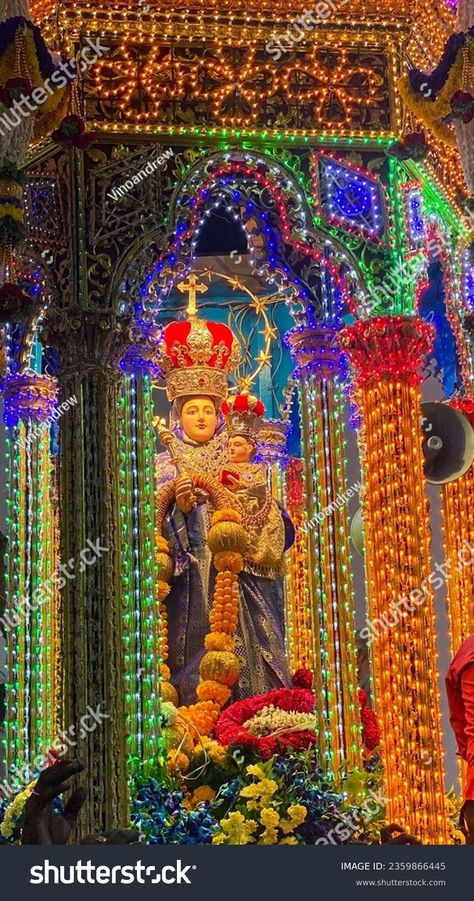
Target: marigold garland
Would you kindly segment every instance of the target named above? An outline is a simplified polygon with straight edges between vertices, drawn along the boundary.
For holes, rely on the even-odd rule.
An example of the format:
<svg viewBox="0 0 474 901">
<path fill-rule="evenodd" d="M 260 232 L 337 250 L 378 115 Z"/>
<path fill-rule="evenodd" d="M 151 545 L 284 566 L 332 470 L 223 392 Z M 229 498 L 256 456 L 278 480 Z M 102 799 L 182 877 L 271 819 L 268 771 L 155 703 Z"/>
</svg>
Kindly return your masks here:
<svg viewBox="0 0 474 901">
<path fill-rule="evenodd" d="M 13 17 L 0 24 L 0 85 L 6 85 L 11 78 L 12 72 L 16 72 L 17 50 L 17 41 L 22 41 L 27 71 L 20 74 L 31 84 L 32 88 L 44 88 L 45 79 L 50 77 L 56 69 L 39 29 L 26 19 L 22 17 Z M 41 138 L 48 134 L 52 127 L 56 127 L 62 119 L 70 88 L 69 84 L 62 87 L 54 86 L 52 93 L 47 92 L 47 98 L 44 103 L 38 106 L 35 114 L 34 137 Z"/>
<path fill-rule="evenodd" d="M 217 481 L 207 476 L 192 474 L 192 478 L 199 488 L 208 491 L 217 508 L 212 518 L 208 541 L 217 571 L 212 608 L 209 617 L 210 630 L 205 639 L 205 653 L 200 664 L 200 682 L 197 689 L 197 704 L 179 708 L 179 715 L 196 729 L 198 736 L 209 736 L 215 726 L 221 710 L 230 698 L 231 688 L 239 678 L 240 664 L 234 649 L 238 621 L 240 597 L 237 576 L 244 564 L 243 554 L 247 543 L 247 535 L 241 524 L 241 516 L 239 512 L 225 505 L 227 495 Z M 157 522 L 159 531 L 157 542 L 159 573 L 158 596 L 163 601 L 172 575 L 172 567 L 168 543 L 161 533 L 167 508 L 175 497 L 175 482 L 167 484 L 160 493 L 157 502 Z M 165 660 L 168 652 L 166 607 L 161 605 L 161 638 L 162 656 Z"/>
</svg>

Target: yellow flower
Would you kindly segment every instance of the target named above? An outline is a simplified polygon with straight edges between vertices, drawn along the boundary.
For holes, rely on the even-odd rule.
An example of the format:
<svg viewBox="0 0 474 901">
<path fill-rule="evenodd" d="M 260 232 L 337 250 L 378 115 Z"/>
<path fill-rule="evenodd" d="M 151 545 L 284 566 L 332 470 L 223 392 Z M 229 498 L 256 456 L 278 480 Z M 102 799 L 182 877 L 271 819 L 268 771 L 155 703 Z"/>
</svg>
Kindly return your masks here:
<svg viewBox="0 0 474 901">
<path fill-rule="evenodd" d="M 225 837 L 219 838 L 216 843 L 217 836 L 213 836 L 213 843 L 224 844 L 222 843 L 235 844 L 246 844 L 256 841 L 252 834 L 256 829 L 258 824 L 253 820 L 246 820 L 242 813 L 234 810 L 227 818 L 222 820 L 220 825 Z"/>
<path fill-rule="evenodd" d="M 0 826 L 0 832 L 6 840 L 11 837 L 14 828 L 15 822 L 21 814 L 26 803 L 36 784 L 36 779 L 14 798 L 12 802 L 7 808 L 1 825 Z"/>
<path fill-rule="evenodd" d="M 290 837 L 286 837 L 282 839 L 277 843 L 280 845 L 297 845 L 298 841 L 296 837 L 292 836 Z"/>
<path fill-rule="evenodd" d="M 273 828 L 266 828 L 262 834 L 258 842 L 259 845 L 272 845 L 277 844 L 277 830 Z"/>
<path fill-rule="evenodd" d="M 306 818 L 307 810 L 303 805 L 293 805 L 288 808 L 287 812 L 289 818 L 284 820 L 282 819 L 280 823 L 280 827 L 283 833 L 287 835 L 294 831 Z"/>
<path fill-rule="evenodd" d="M 263 808 L 261 812 L 260 817 L 262 824 L 268 828 L 274 828 L 278 826 L 280 819 L 279 815 L 277 811 L 271 808 Z"/>
<path fill-rule="evenodd" d="M 273 780 L 264 777 L 260 782 L 252 784 L 243 788 L 240 793 L 242 797 L 256 798 L 261 797 L 270 797 L 277 791 L 278 787 L 277 783 Z"/>
<path fill-rule="evenodd" d="M 294 821 L 296 825 L 302 824 L 306 818 L 307 814 L 307 808 L 303 805 L 298 804 L 288 807 L 287 813 L 290 819 Z"/>
<path fill-rule="evenodd" d="M 247 774 L 255 776 L 261 780 L 266 778 L 266 774 L 260 765 L 254 764 L 256 765 L 251 765 L 247 766 Z"/>
</svg>

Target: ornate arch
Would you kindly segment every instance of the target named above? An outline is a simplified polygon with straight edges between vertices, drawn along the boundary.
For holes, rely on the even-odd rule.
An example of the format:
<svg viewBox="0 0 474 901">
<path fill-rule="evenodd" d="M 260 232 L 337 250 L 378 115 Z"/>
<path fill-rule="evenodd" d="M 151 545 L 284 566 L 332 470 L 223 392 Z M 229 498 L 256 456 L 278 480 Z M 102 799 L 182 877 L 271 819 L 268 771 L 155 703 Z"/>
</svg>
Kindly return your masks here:
<svg viewBox="0 0 474 901">
<path fill-rule="evenodd" d="M 147 313 L 159 306 L 165 292 L 192 267 L 193 239 L 206 213 L 219 197 L 239 210 L 249 243 L 256 238 L 255 229 L 263 241 L 257 259 L 259 274 L 280 284 L 282 291 L 287 291 L 288 302 L 297 321 L 302 321 L 307 315 L 311 297 L 305 282 L 298 275 L 298 270 L 316 266 L 327 271 L 334 280 L 348 309 L 355 311 L 354 287 L 364 284 L 356 259 L 333 236 L 313 227 L 311 207 L 294 173 L 282 163 L 253 151 L 240 149 L 211 152 L 192 164 L 184 173 L 171 198 L 169 226 L 151 267 L 145 261 L 144 247 L 158 235 L 158 229 L 144 238 L 127 255 L 127 264 L 121 268 L 115 283 L 115 291 L 125 279 L 129 281 L 128 301 L 133 301 L 136 317 L 141 323 L 148 318 Z M 270 245 L 268 223 L 270 219 L 277 246 L 276 253 Z M 138 255 L 146 272 L 138 286 L 139 271 Z M 318 309 L 314 318 L 324 318 L 324 310 Z M 326 249 L 331 245 L 331 255 Z M 164 248 L 166 237 L 169 243 Z"/>
</svg>

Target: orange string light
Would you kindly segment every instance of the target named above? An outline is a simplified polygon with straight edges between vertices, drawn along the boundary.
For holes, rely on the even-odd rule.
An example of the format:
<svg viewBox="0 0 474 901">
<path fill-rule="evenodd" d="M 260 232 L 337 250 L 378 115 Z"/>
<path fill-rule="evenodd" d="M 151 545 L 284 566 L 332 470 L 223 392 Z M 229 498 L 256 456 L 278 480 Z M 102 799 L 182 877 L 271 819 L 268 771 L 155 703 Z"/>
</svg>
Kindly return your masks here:
<svg viewBox="0 0 474 901">
<path fill-rule="evenodd" d="M 343 331 L 343 344 L 353 364 L 357 365 L 356 383 L 363 424 L 361 444 L 365 493 L 364 524 L 368 598 L 367 639 L 371 645 L 375 701 L 381 728 L 388 818 L 420 836 L 424 843 L 443 844 L 448 843 L 435 619 L 433 591 L 429 582 L 431 566 L 428 504 L 425 487 L 420 419 L 420 391 L 418 374 L 430 346 L 426 324 L 414 319 L 389 317 L 361 323 Z M 409 599 L 410 611 L 401 603 L 398 608 L 393 606 L 401 597 Z M 406 364 L 403 373 L 397 367 L 402 358 Z M 378 363 L 372 374 L 370 370 L 374 357 Z M 392 356 L 387 349 L 391 342 L 393 349 Z"/>
</svg>

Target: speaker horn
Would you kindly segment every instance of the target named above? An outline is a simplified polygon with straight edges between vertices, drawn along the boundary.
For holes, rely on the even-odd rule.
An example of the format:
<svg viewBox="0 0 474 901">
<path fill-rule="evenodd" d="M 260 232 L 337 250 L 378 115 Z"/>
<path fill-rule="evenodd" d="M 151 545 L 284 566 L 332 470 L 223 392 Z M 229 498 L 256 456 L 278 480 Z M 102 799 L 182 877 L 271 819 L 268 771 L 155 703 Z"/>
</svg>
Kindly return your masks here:
<svg viewBox="0 0 474 901">
<path fill-rule="evenodd" d="M 469 421 L 463 414 L 444 403 L 423 403 L 421 407 L 422 413 L 423 449 L 425 460 L 424 470 L 427 481 L 431 484 L 441 485 L 457 479 L 466 473 L 474 461 L 474 430 Z"/>
<path fill-rule="evenodd" d="M 352 544 L 357 552 L 362 556 L 364 556 L 364 548 L 363 525 L 362 508 L 359 508 L 352 519 L 350 532 Z"/>
</svg>

